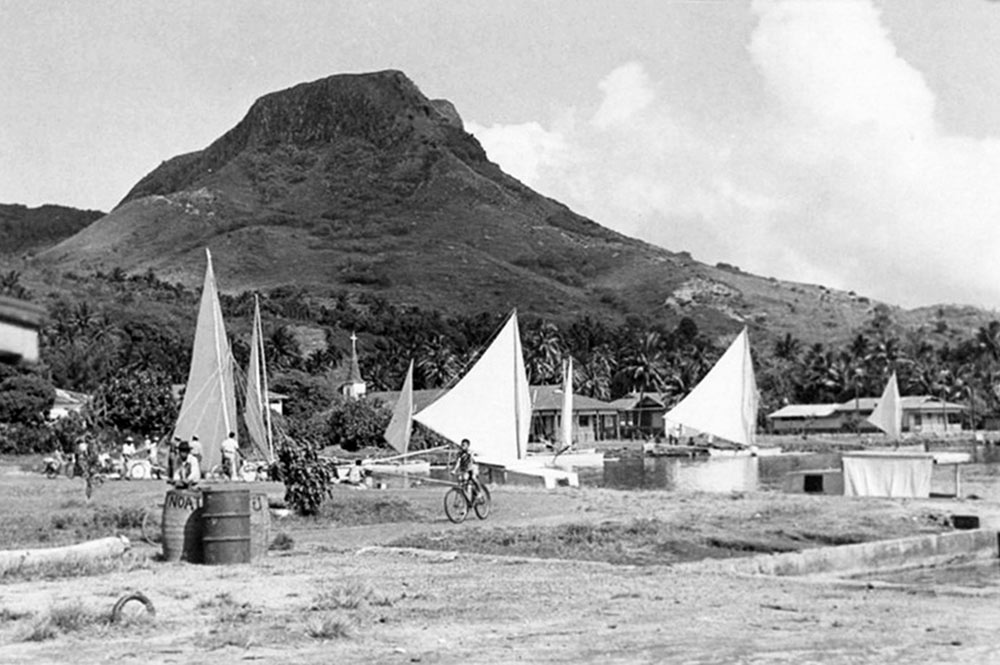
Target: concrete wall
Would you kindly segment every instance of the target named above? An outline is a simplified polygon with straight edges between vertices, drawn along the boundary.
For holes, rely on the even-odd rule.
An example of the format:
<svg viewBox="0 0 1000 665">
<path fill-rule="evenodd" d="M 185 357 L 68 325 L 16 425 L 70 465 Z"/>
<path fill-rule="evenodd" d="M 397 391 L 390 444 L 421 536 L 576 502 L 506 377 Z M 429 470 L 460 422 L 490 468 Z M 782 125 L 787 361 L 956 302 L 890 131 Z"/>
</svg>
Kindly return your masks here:
<svg viewBox="0 0 1000 665">
<path fill-rule="evenodd" d="M 823 547 L 794 552 L 735 559 L 702 561 L 677 566 L 682 569 L 687 566 L 700 572 L 725 572 L 741 574 L 786 576 L 795 575 L 835 574 L 839 576 L 882 570 L 896 570 L 915 567 L 941 565 L 959 560 L 987 559 L 1000 557 L 997 531 L 990 529 L 975 529 L 886 541 L 880 541 L 833 547 Z"/>
</svg>

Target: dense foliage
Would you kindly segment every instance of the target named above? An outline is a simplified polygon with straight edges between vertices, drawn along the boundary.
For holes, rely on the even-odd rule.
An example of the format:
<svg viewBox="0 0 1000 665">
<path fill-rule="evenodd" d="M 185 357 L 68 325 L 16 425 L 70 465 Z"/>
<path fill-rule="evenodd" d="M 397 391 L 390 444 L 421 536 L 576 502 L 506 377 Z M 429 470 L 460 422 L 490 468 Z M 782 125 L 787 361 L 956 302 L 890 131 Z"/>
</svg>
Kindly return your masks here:
<svg viewBox="0 0 1000 665">
<path fill-rule="evenodd" d="M 48 450 L 60 443 L 45 419 L 54 386 L 95 395 L 94 424 L 110 430 L 109 441 L 118 433 L 166 433 L 175 415 L 167 396 L 170 385 L 185 381 L 199 293 L 163 281 L 151 272 L 133 276 L 119 270 L 87 276 L 64 275 L 76 294 L 42 297 L 25 289 L 15 271 L 0 276 L 5 293 L 25 296 L 47 307 L 48 320 L 42 332 L 42 364 L 32 370 L 0 369 L 0 451 Z M 399 389 L 411 357 L 416 361 L 414 380 L 416 389 L 447 386 L 461 376 L 501 325 L 507 313 L 452 316 L 413 307 L 398 307 L 376 296 L 337 291 L 320 297 L 293 287 L 280 287 L 260 295 L 272 391 L 286 394 L 286 431 L 321 445 L 338 444 L 349 449 L 381 444 L 379 431 L 388 417 L 386 409 L 338 402 L 338 388 L 346 379 L 349 334 L 357 331 L 361 369 L 370 391 Z M 980 426 L 985 416 L 1000 413 L 1000 320 L 964 335 L 941 322 L 936 329 L 904 329 L 892 320 L 890 309 L 878 305 L 850 342 L 842 345 L 808 344 L 789 335 L 766 344 L 764 331 L 750 330 L 762 405 L 760 418 L 785 404 L 835 402 L 880 394 L 890 372 L 897 371 L 902 394 L 926 394 L 971 406 L 968 418 Z M 576 392 L 608 401 L 633 392 L 658 392 L 675 401 L 688 392 L 716 361 L 730 338 L 709 338 L 688 318 L 673 327 L 632 314 L 617 323 L 586 317 L 559 323 L 527 315 L 520 316 L 525 362 L 531 384 L 558 383 L 563 359 L 574 358 Z M 244 367 L 248 355 L 253 293 L 221 296 L 236 363 Z M 299 331 L 315 331 L 307 345 Z"/>
<path fill-rule="evenodd" d="M 171 431 L 176 421 L 178 407 L 171 390 L 171 383 L 168 376 L 161 371 L 150 369 L 134 370 L 127 367 L 111 377 L 96 390 L 92 407 L 97 424 L 128 432 L 157 439 Z"/>
<path fill-rule="evenodd" d="M 383 434 L 391 416 L 390 412 L 380 404 L 367 399 L 355 400 L 339 397 L 327 413 L 325 420 L 325 433 L 326 443 L 340 447 L 349 452 L 353 452 L 363 448 L 381 446 L 383 439 Z"/>
</svg>

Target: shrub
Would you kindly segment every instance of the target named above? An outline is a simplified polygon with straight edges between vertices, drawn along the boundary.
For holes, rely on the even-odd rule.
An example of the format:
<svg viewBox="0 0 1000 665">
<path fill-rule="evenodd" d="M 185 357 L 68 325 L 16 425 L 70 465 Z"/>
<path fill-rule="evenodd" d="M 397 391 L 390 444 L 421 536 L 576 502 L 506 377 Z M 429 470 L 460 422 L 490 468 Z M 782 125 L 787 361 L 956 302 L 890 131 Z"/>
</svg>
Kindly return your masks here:
<svg viewBox="0 0 1000 665">
<path fill-rule="evenodd" d="M 329 462 L 320 459 L 314 446 L 306 442 L 294 442 L 287 439 L 279 452 L 279 462 L 286 489 L 285 500 L 300 515 L 313 515 L 317 514 L 324 500 L 330 496 L 332 486 L 336 478 L 335 468 Z"/>
<path fill-rule="evenodd" d="M 383 434 L 391 416 L 390 412 L 378 402 L 370 400 L 337 399 L 326 420 L 326 437 L 330 445 L 338 445 L 347 451 L 355 451 L 361 448 L 383 445 Z"/>
</svg>

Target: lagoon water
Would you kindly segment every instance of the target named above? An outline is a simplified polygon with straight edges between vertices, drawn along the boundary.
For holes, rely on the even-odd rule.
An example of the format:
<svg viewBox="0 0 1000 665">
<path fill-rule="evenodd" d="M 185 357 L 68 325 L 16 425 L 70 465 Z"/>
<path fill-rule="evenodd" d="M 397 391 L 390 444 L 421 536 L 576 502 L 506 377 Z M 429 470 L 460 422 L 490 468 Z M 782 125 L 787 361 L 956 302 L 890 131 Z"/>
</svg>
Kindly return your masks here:
<svg viewBox="0 0 1000 665">
<path fill-rule="evenodd" d="M 784 477 L 788 472 L 805 469 L 822 469 L 839 467 L 839 454 L 806 453 L 761 457 L 725 457 L 696 459 L 665 457 L 626 457 L 615 460 L 606 460 L 602 468 L 578 469 L 581 485 L 621 489 L 649 489 L 718 492 L 753 491 L 760 489 L 780 489 Z"/>
<path fill-rule="evenodd" d="M 629 490 L 655 489 L 660 490 L 723 492 L 781 489 L 785 475 L 793 471 L 841 468 L 841 456 L 837 453 L 785 453 L 774 456 L 752 457 L 681 458 L 663 457 L 625 457 L 605 460 L 603 468 L 578 468 L 581 485 Z M 1000 502 L 1000 445 L 972 450 L 974 463 L 962 465 L 962 497 L 972 496 L 987 501 Z M 953 468 L 946 465 L 935 467 L 932 483 L 932 492 L 949 493 L 954 491 Z"/>
</svg>

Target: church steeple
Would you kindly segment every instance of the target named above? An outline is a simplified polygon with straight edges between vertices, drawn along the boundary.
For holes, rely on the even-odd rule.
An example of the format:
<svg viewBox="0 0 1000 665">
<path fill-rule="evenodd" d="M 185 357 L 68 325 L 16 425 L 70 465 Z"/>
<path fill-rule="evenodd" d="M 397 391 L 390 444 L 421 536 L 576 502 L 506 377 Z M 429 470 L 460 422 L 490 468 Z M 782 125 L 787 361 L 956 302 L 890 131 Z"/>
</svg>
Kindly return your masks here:
<svg viewBox="0 0 1000 665">
<path fill-rule="evenodd" d="M 366 383 L 361 376 L 357 352 L 357 335 L 353 331 L 350 339 L 352 343 L 350 373 L 347 382 L 341 387 L 341 391 L 344 396 L 354 399 L 358 399 L 366 394 Z"/>
</svg>

